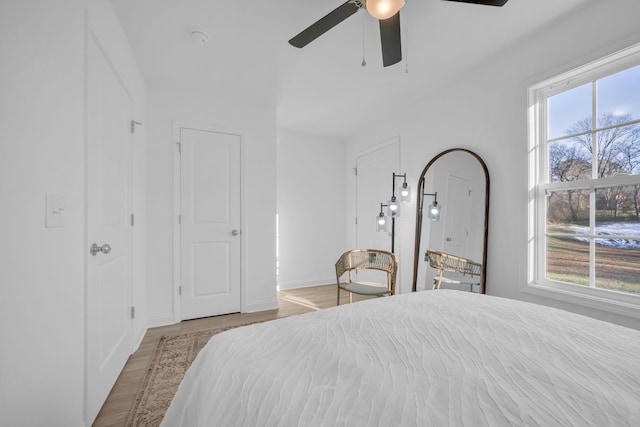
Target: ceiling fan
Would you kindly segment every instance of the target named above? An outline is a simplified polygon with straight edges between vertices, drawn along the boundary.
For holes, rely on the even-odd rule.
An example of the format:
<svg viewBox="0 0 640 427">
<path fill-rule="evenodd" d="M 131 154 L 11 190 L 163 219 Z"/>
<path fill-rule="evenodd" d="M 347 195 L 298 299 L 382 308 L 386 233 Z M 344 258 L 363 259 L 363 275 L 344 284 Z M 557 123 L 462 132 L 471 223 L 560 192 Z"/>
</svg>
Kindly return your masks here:
<svg viewBox="0 0 640 427">
<path fill-rule="evenodd" d="M 349 0 L 289 40 L 290 44 L 295 47 L 302 48 L 355 13 L 362 8 L 366 9 L 373 17 L 379 20 L 382 50 L 383 66 L 386 67 L 402 61 L 400 21 L 400 9 L 405 5 L 405 0 Z M 502 6 L 509 0 L 444 0 L 483 5 Z"/>
</svg>

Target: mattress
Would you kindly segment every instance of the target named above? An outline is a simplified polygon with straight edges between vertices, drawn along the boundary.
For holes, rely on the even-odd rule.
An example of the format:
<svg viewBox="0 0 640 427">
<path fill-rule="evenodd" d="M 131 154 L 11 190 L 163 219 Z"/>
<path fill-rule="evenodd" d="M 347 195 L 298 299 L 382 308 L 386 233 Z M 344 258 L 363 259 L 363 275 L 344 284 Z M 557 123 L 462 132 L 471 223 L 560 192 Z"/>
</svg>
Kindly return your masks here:
<svg viewBox="0 0 640 427">
<path fill-rule="evenodd" d="M 640 426 L 640 332 L 564 311 L 520 301 L 451 290 L 435 290 L 385 297 L 234 329 L 212 337 L 188 371 L 163 421 L 163 426 L 573 426 Z"/>
</svg>

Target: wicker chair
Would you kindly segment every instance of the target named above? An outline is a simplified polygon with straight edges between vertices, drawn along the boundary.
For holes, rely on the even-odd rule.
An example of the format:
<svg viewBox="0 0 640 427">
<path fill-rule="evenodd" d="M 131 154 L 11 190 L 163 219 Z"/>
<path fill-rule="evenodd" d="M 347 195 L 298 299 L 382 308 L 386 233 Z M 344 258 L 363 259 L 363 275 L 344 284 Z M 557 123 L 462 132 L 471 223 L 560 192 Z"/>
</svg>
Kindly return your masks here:
<svg viewBox="0 0 640 427">
<path fill-rule="evenodd" d="M 437 270 L 437 274 L 434 278 L 433 289 L 440 289 L 441 283 L 448 283 L 464 285 L 468 285 L 472 291 L 474 285 L 480 285 L 480 276 L 482 272 L 482 265 L 469 259 L 442 252 L 431 250 L 426 251 L 425 261 L 429 261 L 431 267 Z M 454 273 L 453 275 L 444 275 L 445 272 Z"/>
<path fill-rule="evenodd" d="M 397 273 L 397 258 L 393 253 L 381 250 L 371 249 L 357 249 L 345 252 L 335 264 L 337 285 L 337 305 L 340 305 L 340 294 L 341 290 L 349 292 L 349 303 L 353 302 L 353 293 L 364 295 L 375 295 L 379 296 L 388 295 L 393 295 L 395 292 L 395 285 Z M 370 269 L 386 272 L 386 283 L 382 283 L 358 281 L 352 281 L 352 272 L 355 270 L 365 270 Z M 341 281 L 341 277 L 348 272 L 347 282 Z"/>
</svg>

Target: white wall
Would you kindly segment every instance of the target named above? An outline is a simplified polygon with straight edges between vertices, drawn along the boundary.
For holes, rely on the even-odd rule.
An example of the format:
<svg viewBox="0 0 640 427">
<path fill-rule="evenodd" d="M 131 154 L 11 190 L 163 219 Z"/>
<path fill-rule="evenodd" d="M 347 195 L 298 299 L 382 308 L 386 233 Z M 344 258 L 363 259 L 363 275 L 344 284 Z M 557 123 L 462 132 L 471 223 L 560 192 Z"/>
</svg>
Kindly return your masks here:
<svg viewBox="0 0 640 427">
<path fill-rule="evenodd" d="M 278 243 L 279 253 L 279 266 L 278 285 L 280 289 L 287 289 L 331 283 L 335 282 L 335 262 L 346 249 L 346 219 L 344 215 L 344 201 L 346 196 L 345 157 L 345 142 L 342 140 L 283 131 L 278 134 L 277 154 L 277 207 L 279 218 Z"/>
<path fill-rule="evenodd" d="M 567 309 L 640 329 L 639 320 L 584 307 L 532 296 L 521 291 L 526 281 L 527 114 L 527 88 L 530 84 L 594 59 L 640 40 L 640 29 L 637 18 L 640 14 L 640 2 L 633 0 L 593 1 L 579 11 L 556 22 L 550 23 L 547 28 L 522 40 L 515 40 L 510 48 L 474 67 L 472 71 L 461 70 L 460 74 L 416 105 L 408 106 L 393 119 L 376 125 L 349 140 L 348 155 L 350 160 L 371 141 L 378 141 L 386 135 L 401 135 L 401 170 L 408 172 L 408 181 L 416 186 L 419 173 L 430 159 L 442 150 L 453 147 L 461 147 L 473 150 L 485 160 L 491 179 L 491 190 L 487 274 L 487 292 L 495 295 L 538 302 Z M 413 259 L 412 239 L 403 239 L 400 264 L 403 281 L 400 285 L 401 292 L 408 291 Z M 409 237 L 413 232 L 413 225 L 404 224 L 399 232 Z"/>
<path fill-rule="evenodd" d="M 102 40 L 133 93 L 136 117 L 144 117 L 144 105 L 142 80 L 110 5 L 107 0 L 7 1 L 0 3 L 0 174 L 0 424 L 10 426 L 84 426 L 85 304 L 85 133 L 85 9 L 87 7 L 90 26 Z M 64 195 L 64 228 L 44 228 L 45 193 Z M 144 181 L 138 174 L 144 167 L 140 163 L 143 146 L 136 147 L 136 197 L 143 192 Z M 144 227 L 135 236 L 136 256 L 143 256 Z M 144 286 L 144 271 L 135 267 L 136 286 Z M 136 325 L 136 335 L 147 326 L 139 321 Z M 136 301 L 139 308 L 144 312 L 144 301 Z M 136 144 L 144 143 L 137 136 Z"/>
<path fill-rule="evenodd" d="M 149 323 L 154 326 L 174 323 L 173 298 L 177 297 L 173 281 L 173 233 L 174 229 L 173 170 L 175 143 L 173 139 L 173 122 L 181 122 L 240 132 L 243 136 L 243 155 L 242 186 L 243 214 L 242 280 L 245 292 L 241 295 L 243 311 L 257 311 L 277 307 L 275 266 L 276 262 L 275 232 L 276 218 L 276 150 L 275 107 L 238 105 L 223 101 L 210 94 L 184 92 L 150 86 L 147 95 L 147 210 L 148 214 L 147 265 Z"/>
</svg>

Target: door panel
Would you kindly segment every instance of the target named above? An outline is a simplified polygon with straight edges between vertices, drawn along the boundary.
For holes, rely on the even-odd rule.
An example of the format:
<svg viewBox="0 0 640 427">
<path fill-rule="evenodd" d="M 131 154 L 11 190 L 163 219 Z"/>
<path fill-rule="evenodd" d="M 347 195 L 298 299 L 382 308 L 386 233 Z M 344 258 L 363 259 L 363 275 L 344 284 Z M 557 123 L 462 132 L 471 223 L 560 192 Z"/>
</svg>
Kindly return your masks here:
<svg viewBox="0 0 640 427">
<path fill-rule="evenodd" d="M 184 128 L 180 128 L 181 206 L 180 244 L 181 252 L 181 318 L 188 319 L 230 313 L 240 311 L 240 252 L 241 248 L 240 227 L 240 157 L 241 139 L 239 135 Z"/>
<path fill-rule="evenodd" d="M 395 171 L 397 163 L 397 143 L 392 143 L 381 147 L 374 151 L 356 157 L 357 174 L 356 185 L 356 208 L 357 212 L 356 241 L 357 247 L 363 249 L 379 249 L 391 251 L 391 224 L 389 223 L 388 232 L 377 232 L 376 216 L 380 211 L 380 203 L 387 204 L 392 194 L 392 175 Z M 361 281 L 386 281 L 386 276 L 377 271 L 362 271 L 357 271 L 357 279 Z"/>
<path fill-rule="evenodd" d="M 375 217 L 380 212 L 380 203 L 386 204 L 391 196 L 392 177 L 397 163 L 397 144 L 390 144 L 372 152 L 357 157 L 356 161 L 357 169 L 356 189 L 357 205 L 357 237 L 356 241 L 358 248 L 381 249 L 390 251 L 391 247 L 390 228 L 388 233 L 376 231 Z"/>
<path fill-rule="evenodd" d="M 131 309 L 132 293 L 132 232 L 130 223 L 132 186 L 132 140 L 130 130 L 130 122 L 132 115 L 132 103 L 127 91 L 96 40 L 90 36 L 88 46 L 87 126 L 87 333 L 87 419 L 91 422 L 97 414 L 133 349 Z M 94 254 L 89 253 L 89 247 L 95 243 L 104 250 Z"/>
<path fill-rule="evenodd" d="M 198 298 L 219 295 L 229 294 L 231 291 L 229 287 L 230 283 L 229 273 L 225 268 L 221 271 L 216 269 L 218 261 L 222 265 L 230 265 L 230 245 L 225 242 L 221 243 L 215 242 L 208 242 L 206 243 L 194 243 L 192 246 L 193 261 L 192 271 L 197 272 L 194 276 L 193 285 L 193 297 Z M 218 260 L 212 264 L 211 260 Z"/>
<path fill-rule="evenodd" d="M 446 215 L 442 215 L 445 233 L 443 245 L 444 252 L 455 254 L 459 256 L 467 257 L 468 247 L 468 237 L 470 210 L 470 183 L 468 178 L 449 174 L 447 183 L 446 202 L 446 207 L 447 211 Z"/>
</svg>

